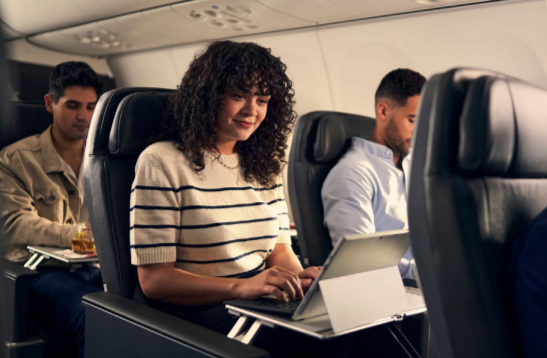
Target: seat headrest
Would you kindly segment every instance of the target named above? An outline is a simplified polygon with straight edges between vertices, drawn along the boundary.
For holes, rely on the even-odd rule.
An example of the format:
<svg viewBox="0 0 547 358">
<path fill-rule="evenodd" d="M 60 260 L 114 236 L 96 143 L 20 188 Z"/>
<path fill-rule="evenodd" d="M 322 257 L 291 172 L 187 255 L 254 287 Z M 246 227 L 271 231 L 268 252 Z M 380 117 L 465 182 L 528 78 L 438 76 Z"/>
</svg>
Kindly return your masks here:
<svg viewBox="0 0 547 358">
<path fill-rule="evenodd" d="M 26 137 L 41 133 L 54 122 L 51 114 L 47 112 L 44 103 L 9 102 L 10 117 L 0 120 L 0 149 Z"/>
<path fill-rule="evenodd" d="M 115 156 L 133 156 L 137 157 L 150 143 L 150 138 L 158 134 L 163 113 L 167 105 L 168 98 L 172 92 L 137 92 L 127 96 L 122 100 L 118 106 L 110 133 L 108 147 L 111 154 Z"/>
<path fill-rule="evenodd" d="M 314 159 L 317 163 L 329 163 L 336 162 L 346 151 L 351 146 L 351 137 L 369 138 L 372 134 L 375 124 L 375 120 L 368 117 L 343 113 L 332 112 L 326 114 L 319 120 L 313 149 Z"/>
<path fill-rule="evenodd" d="M 544 136 L 547 131 L 547 107 L 541 104 L 547 103 L 547 91 L 522 82 L 516 79 L 485 76 L 473 81 L 468 88 L 460 120 L 460 143 L 458 149 L 458 162 L 460 169 L 468 174 L 504 177 L 547 177 L 547 161 L 544 154 L 547 150 L 547 141 Z"/>
</svg>

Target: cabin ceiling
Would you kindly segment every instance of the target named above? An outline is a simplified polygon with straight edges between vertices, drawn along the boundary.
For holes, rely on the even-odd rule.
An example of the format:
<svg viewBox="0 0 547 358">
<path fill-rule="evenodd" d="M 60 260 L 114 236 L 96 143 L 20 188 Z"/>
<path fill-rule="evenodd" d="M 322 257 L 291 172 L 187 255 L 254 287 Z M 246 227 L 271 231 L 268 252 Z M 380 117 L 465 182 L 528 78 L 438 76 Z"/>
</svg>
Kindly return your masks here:
<svg viewBox="0 0 547 358">
<path fill-rule="evenodd" d="M 200 0 L 176 2 L 167 0 L 70 0 L 70 6 L 66 0 L 0 0 L 0 9 L 4 28 L 8 38 L 26 37 L 29 42 L 51 50 L 90 56 L 104 56 L 153 48 L 297 28 L 386 15 L 391 15 L 442 7 L 485 2 L 489 0 Z"/>
</svg>

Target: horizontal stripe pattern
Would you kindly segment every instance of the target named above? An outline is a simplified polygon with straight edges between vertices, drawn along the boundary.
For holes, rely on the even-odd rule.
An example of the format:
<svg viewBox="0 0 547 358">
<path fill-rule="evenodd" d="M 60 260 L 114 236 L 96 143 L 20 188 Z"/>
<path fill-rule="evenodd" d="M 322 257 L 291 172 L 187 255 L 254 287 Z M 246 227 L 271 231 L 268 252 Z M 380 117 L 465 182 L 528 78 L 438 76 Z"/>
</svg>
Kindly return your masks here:
<svg viewBox="0 0 547 358">
<path fill-rule="evenodd" d="M 160 206 L 138 205 L 132 206 L 130 209 L 131 212 L 135 209 L 148 210 L 161 210 L 176 211 L 195 210 L 206 209 L 204 210 L 223 209 L 229 209 L 236 208 L 249 207 L 263 205 L 272 205 L 276 203 L 285 200 L 283 199 L 276 199 L 269 202 L 258 202 L 243 204 L 222 205 L 214 206 L 198 205 L 179 207 Z M 278 215 L 289 214 L 286 212 L 282 213 L 278 213 Z"/>
<path fill-rule="evenodd" d="M 237 278 L 245 276 L 249 276 L 249 275 L 261 270 L 265 268 L 266 261 L 264 259 L 261 264 L 260 264 L 256 267 L 250 270 L 244 272 L 233 274 L 221 276 L 217 276 L 217 277 L 230 278 Z"/>
<path fill-rule="evenodd" d="M 277 235 L 266 235 L 264 236 L 238 239 L 219 242 L 208 243 L 202 244 L 196 244 L 174 243 L 170 243 L 148 244 L 134 245 L 130 245 L 130 248 L 144 248 L 159 247 L 172 246 L 176 247 L 197 248 L 202 248 L 219 246 L 231 244 L 240 242 L 253 241 L 258 240 L 273 239 L 277 238 Z"/>
<path fill-rule="evenodd" d="M 187 230 L 203 229 L 208 228 L 220 226 L 233 225 L 239 225 L 259 222 L 277 220 L 276 216 L 271 218 L 266 218 L 250 220 L 235 221 L 229 222 L 217 222 L 204 225 L 183 225 L 179 226 L 173 225 L 135 225 L 129 228 L 132 230 L 138 228 L 156 229 L 173 228 L 180 230 L 186 229 Z"/>
<path fill-rule="evenodd" d="M 224 262 L 235 261 L 258 252 L 265 253 L 271 252 L 271 248 L 270 250 L 264 250 L 260 249 L 258 250 L 253 250 L 249 252 L 244 253 L 237 256 L 225 258 L 224 259 L 208 260 L 189 260 L 177 259 L 177 262 L 185 263 L 204 264 L 209 264 L 220 263 Z"/>
<path fill-rule="evenodd" d="M 186 190 L 193 190 L 207 192 L 237 191 L 244 191 L 248 190 L 261 191 L 267 191 L 274 190 L 282 186 L 280 183 L 271 187 L 265 188 L 258 188 L 250 186 L 240 187 L 232 187 L 210 188 L 203 188 L 191 185 L 178 187 L 178 188 L 169 187 L 155 186 L 135 185 L 131 190 L 132 193 L 136 190 L 142 190 L 165 191 L 169 191 L 177 193 Z"/>
<path fill-rule="evenodd" d="M 287 230 L 289 219 L 281 181 L 263 188 L 247 182 L 241 187 L 235 187 L 234 174 L 219 164 L 206 159 L 206 167 L 199 175 L 194 172 L 184 155 L 167 143 L 163 142 L 154 144 L 145 150 L 138 159 L 130 206 L 130 229 L 132 262 L 137 265 L 166 262 L 174 262 L 176 267 L 202 276 L 239 277 L 264 269 L 266 259 L 278 243 L 291 243 Z M 221 157 L 230 167 L 229 161 L 237 160 L 237 155 Z"/>
</svg>

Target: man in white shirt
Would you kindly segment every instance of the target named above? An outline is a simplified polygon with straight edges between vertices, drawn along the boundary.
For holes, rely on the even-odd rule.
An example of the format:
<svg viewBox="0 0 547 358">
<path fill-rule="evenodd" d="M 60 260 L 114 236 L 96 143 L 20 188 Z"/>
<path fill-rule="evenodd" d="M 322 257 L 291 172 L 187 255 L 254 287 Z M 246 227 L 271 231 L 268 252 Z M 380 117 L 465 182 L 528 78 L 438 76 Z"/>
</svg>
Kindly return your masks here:
<svg viewBox="0 0 547 358">
<path fill-rule="evenodd" d="M 420 73 L 407 69 L 397 69 L 387 74 L 382 80 L 375 94 L 376 124 L 372 136 L 367 140 L 356 137 L 352 138 L 352 146 L 331 171 L 324 182 L 322 190 L 322 200 L 325 213 L 324 218 L 334 245 L 343 237 L 350 234 L 369 233 L 407 228 L 407 214 L 406 191 L 410 166 L 410 147 L 422 88 L 426 80 Z M 410 267 L 411 251 L 410 248 L 399 266 L 403 278 L 414 278 L 414 274 Z"/>
</svg>

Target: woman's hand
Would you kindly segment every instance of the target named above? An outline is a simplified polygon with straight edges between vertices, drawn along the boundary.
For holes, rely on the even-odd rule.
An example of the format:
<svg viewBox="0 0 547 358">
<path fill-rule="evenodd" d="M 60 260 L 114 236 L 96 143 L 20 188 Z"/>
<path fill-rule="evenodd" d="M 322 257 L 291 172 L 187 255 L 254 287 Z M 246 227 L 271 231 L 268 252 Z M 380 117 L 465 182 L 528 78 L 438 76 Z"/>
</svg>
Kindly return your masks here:
<svg viewBox="0 0 547 358">
<path fill-rule="evenodd" d="M 311 266 L 304 270 L 299 273 L 298 276 L 300 279 L 301 285 L 303 289 L 306 289 L 310 287 L 312 283 L 317 277 L 322 269 L 322 267 L 320 266 Z"/>
<path fill-rule="evenodd" d="M 282 302 L 288 302 L 289 300 L 302 299 L 304 294 L 303 293 L 301 281 L 298 275 L 291 271 L 282 267 L 274 266 L 251 278 L 238 280 L 234 287 L 234 293 L 237 298 L 248 299 L 256 299 L 265 295 L 273 295 Z M 311 270 L 309 274 L 304 275 L 304 277 L 312 276 L 313 272 Z M 305 269 L 301 274 L 307 271 Z"/>
</svg>

